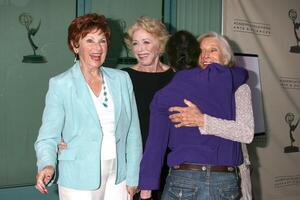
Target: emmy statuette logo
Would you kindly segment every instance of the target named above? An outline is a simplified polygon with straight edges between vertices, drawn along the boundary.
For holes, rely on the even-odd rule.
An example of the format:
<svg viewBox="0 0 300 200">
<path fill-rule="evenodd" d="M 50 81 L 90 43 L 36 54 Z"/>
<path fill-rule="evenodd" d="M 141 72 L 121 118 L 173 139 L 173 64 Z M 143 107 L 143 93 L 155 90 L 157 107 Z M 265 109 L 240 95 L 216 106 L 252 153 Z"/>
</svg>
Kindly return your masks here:
<svg viewBox="0 0 300 200">
<path fill-rule="evenodd" d="M 299 147 L 293 145 L 293 144 L 295 141 L 293 134 L 297 127 L 299 123 L 300 119 L 299 117 L 298 122 L 297 120 L 296 124 L 293 124 L 294 118 L 295 120 L 295 115 L 292 113 L 287 113 L 285 116 L 285 121 L 289 126 L 289 132 L 290 142 L 290 146 L 286 146 L 284 149 L 284 153 L 300 152 L 299 151 Z"/>
<path fill-rule="evenodd" d="M 40 27 L 41 23 L 41 21 L 39 21 L 39 23 L 37 27 L 35 28 L 30 28 L 31 23 L 33 22 L 33 18 L 30 14 L 26 13 L 22 13 L 19 17 L 19 22 L 23 25 L 24 25 L 27 31 L 27 36 L 30 44 L 33 50 L 33 55 L 29 55 L 23 56 L 23 58 L 22 62 L 25 63 L 45 63 L 47 62 L 43 55 L 37 55 L 36 52 L 38 48 L 38 47 L 34 42 L 32 38 L 38 31 Z"/>
<path fill-rule="evenodd" d="M 118 64 L 136 64 L 137 62 L 138 61 L 134 58 L 129 56 L 129 50 L 124 39 L 129 37 L 127 33 L 126 34 L 126 30 L 127 24 L 126 26 L 126 21 L 122 20 L 123 21 L 120 21 L 121 32 L 122 36 L 121 35 L 122 39 L 122 45 L 125 49 L 126 53 L 126 57 L 120 57 L 118 60 Z"/>
<path fill-rule="evenodd" d="M 293 53 L 300 53 L 300 48 L 299 44 L 300 40 L 299 36 L 297 32 L 297 28 L 298 30 L 300 26 L 300 22 L 296 22 L 297 17 L 297 13 L 296 10 L 292 9 L 290 9 L 288 13 L 289 14 L 289 18 L 292 20 L 294 28 L 294 33 L 296 40 L 296 44 L 295 46 L 291 46 L 290 48 L 290 52 Z"/>
</svg>

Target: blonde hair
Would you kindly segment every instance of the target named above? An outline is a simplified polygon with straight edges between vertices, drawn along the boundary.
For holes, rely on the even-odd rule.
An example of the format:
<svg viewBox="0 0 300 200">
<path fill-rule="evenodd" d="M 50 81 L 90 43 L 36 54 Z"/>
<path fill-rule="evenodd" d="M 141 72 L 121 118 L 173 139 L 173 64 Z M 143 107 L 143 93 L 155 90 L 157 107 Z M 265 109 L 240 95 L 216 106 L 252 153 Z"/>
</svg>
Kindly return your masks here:
<svg viewBox="0 0 300 200">
<path fill-rule="evenodd" d="M 140 28 L 144 29 L 145 31 L 149 33 L 155 38 L 159 41 L 158 42 L 160 50 L 160 54 L 163 54 L 165 50 L 165 46 L 167 41 L 169 37 L 169 35 L 165 25 L 159 20 L 154 19 L 149 17 L 143 16 L 142 16 L 138 18 L 135 24 L 134 24 L 130 27 L 129 28 L 127 32 L 127 36 L 125 38 L 126 46 L 127 44 L 128 49 L 132 49 L 132 37 L 135 31 Z"/>
<path fill-rule="evenodd" d="M 225 37 L 215 32 L 207 32 L 209 33 L 202 34 L 202 35 L 197 38 L 199 39 L 197 39 L 200 45 L 201 45 L 201 42 L 206 38 L 216 38 L 218 41 L 220 45 L 223 56 L 224 62 L 223 64 L 228 66 L 229 67 L 235 66 L 234 65 L 235 63 L 233 51 L 232 51 L 231 47 Z"/>
</svg>

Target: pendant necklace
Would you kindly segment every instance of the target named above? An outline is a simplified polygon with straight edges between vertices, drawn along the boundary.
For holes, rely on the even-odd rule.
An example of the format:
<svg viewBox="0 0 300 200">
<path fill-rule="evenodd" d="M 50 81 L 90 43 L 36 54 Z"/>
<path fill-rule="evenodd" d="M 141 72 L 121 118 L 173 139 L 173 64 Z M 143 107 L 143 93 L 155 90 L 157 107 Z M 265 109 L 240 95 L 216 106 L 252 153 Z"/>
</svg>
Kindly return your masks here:
<svg viewBox="0 0 300 200">
<path fill-rule="evenodd" d="M 107 93 L 106 89 L 107 89 L 105 84 L 104 77 L 102 74 L 102 81 L 103 89 L 104 101 L 103 99 L 102 104 L 106 109 L 108 106 L 108 100 Z"/>
</svg>

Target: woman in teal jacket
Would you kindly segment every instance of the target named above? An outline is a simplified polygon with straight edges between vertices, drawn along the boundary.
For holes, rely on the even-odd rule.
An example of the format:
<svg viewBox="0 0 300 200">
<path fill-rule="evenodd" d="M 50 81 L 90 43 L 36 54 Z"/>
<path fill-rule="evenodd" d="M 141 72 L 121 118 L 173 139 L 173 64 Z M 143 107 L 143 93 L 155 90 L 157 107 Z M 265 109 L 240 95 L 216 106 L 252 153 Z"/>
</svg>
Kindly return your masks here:
<svg viewBox="0 0 300 200">
<path fill-rule="evenodd" d="M 36 188 L 43 193 L 47 193 L 46 185 L 52 180 L 54 173 L 58 178 L 59 195 L 61 200 L 74 199 L 127 199 L 127 191 L 132 197 L 135 192 L 138 183 L 139 165 L 142 153 L 142 148 L 140 130 L 136 105 L 131 81 L 127 73 L 122 71 L 103 67 L 102 65 L 106 57 L 110 35 L 110 30 L 105 17 L 94 14 L 88 14 L 72 20 L 68 30 L 68 40 L 69 48 L 79 60 L 67 71 L 50 79 L 42 122 L 38 137 L 35 143 L 38 170 Z M 58 153 L 57 146 L 62 137 L 69 147 Z"/>
</svg>

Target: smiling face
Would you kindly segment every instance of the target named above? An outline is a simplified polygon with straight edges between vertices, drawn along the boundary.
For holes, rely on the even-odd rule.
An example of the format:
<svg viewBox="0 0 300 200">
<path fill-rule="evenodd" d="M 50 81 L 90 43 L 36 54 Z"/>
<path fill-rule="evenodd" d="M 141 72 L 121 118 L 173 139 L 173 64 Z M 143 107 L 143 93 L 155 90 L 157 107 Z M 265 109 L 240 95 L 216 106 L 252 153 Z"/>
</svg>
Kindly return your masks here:
<svg viewBox="0 0 300 200">
<path fill-rule="evenodd" d="M 206 68 L 208 64 L 215 63 L 224 64 L 224 55 L 223 55 L 221 46 L 217 38 L 211 37 L 207 37 L 202 40 L 200 45 L 201 53 L 199 59 L 199 63 L 202 68 Z"/>
<path fill-rule="evenodd" d="M 159 62 L 160 50 L 159 46 L 158 41 L 157 39 L 153 37 L 154 36 L 141 28 L 135 30 L 132 36 L 132 51 L 134 55 L 138 61 L 138 64 L 142 67 L 151 66 L 158 62 Z"/>
<path fill-rule="evenodd" d="M 78 44 L 78 48 L 73 47 L 74 51 L 74 52 L 78 52 L 81 67 L 85 68 L 86 69 L 97 69 L 104 63 L 107 53 L 108 47 L 108 43 L 106 38 L 104 34 L 101 30 L 94 30 L 87 34 L 84 38 L 80 38 Z"/>
</svg>

